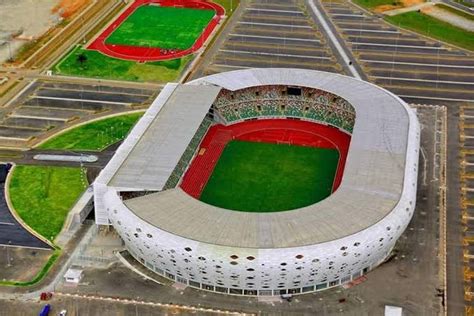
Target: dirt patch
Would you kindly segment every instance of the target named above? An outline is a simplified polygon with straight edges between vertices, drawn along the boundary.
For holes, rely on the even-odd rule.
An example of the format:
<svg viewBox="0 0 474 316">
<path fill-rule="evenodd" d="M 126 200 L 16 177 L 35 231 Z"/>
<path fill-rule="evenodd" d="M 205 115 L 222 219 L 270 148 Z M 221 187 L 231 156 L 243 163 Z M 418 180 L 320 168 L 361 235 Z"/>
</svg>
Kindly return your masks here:
<svg viewBox="0 0 474 316">
<path fill-rule="evenodd" d="M 0 280 L 7 280 L 22 281 L 24 282 L 32 280 L 39 272 L 48 260 L 52 253 L 52 250 L 33 249 L 29 248 L 14 247 L 0 246 Z"/>
<path fill-rule="evenodd" d="M 382 13 L 386 11 L 389 11 L 395 9 L 402 8 L 402 7 L 401 3 L 400 5 L 381 5 L 374 8 L 374 12 L 378 13 Z"/>
<path fill-rule="evenodd" d="M 425 2 L 425 0 L 397 0 L 399 1 L 394 1 L 393 0 L 394 4 L 381 5 L 374 8 L 374 12 L 381 13 L 392 10 L 402 8 L 404 8 L 420 4 Z"/>
<path fill-rule="evenodd" d="M 90 0 L 60 0 L 60 2 L 52 9 L 52 13 L 56 13 L 58 14 L 63 18 L 68 18 L 72 16 L 90 3 Z"/>
</svg>

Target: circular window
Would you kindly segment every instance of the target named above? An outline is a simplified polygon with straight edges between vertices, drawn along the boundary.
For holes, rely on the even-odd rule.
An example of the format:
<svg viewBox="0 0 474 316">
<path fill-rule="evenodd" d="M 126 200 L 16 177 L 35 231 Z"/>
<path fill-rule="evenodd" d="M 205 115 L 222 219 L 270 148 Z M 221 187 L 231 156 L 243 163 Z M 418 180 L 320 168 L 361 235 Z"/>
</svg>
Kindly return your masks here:
<svg viewBox="0 0 474 316">
<path fill-rule="evenodd" d="M 238 257 L 237 255 L 231 255 L 230 258 L 235 260 L 239 258 Z"/>
<path fill-rule="evenodd" d="M 188 252 L 189 252 L 193 250 L 189 247 L 187 247 L 183 249 Z"/>
<path fill-rule="evenodd" d="M 203 257 L 202 256 L 198 257 L 199 260 L 203 261 L 207 260 Z"/>
<path fill-rule="evenodd" d="M 248 260 L 250 261 L 255 260 L 255 257 L 251 256 L 248 256 L 247 259 Z"/>
<path fill-rule="evenodd" d="M 279 265 L 284 266 L 288 265 L 286 264 L 288 263 L 284 263 L 284 262 Z"/>
<path fill-rule="evenodd" d="M 248 268 L 247 271 L 251 272 L 254 271 L 256 271 L 252 268 Z"/>
<path fill-rule="evenodd" d="M 300 254 L 298 255 L 296 255 L 295 258 L 298 259 L 302 259 L 304 256 Z"/>
<path fill-rule="evenodd" d="M 236 265 L 239 264 L 235 261 L 231 261 L 230 264 L 232 265 Z"/>
<path fill-rule="evenodd" d="M 148 238 L 152 238 L 153 236 L 152 235 L 148 233 L 147 236 Z"/>
<path fill-rule="evenodd" d="M 360 242 L 355 242 L 354 245 L 356 247 L 358 247 L 360 244 Z"/>
<path fill-rule="evenodd" d="M 348 247 L 344 246 L 339 249 L 342 251 L 343 251 L 347 249 L 347 248 Z"/>
</svg>

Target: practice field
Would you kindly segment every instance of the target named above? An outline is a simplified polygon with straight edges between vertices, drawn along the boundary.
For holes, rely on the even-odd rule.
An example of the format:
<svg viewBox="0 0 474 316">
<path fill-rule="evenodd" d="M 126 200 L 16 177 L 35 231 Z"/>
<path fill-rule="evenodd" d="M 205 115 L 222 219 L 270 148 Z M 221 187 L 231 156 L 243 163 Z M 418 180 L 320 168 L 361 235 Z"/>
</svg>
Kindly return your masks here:
<svg viewBox="0 0 474 316">
<path fill-rule="evenodd" d="M 228 209 L 252 212 L 268 212 L 289 210 L 313 204 L 329 196 L 331 192 L 339 158 L 338 150 L 331 149 L 242 141 L 231 141 L 226 146 L 210 178 L 201 195 L 200 200 L 206 203 Z"/>
<path fill-rule="evenodd" d="M 139 7 L 106 39 L 105 43 L 115 45 L 123 45 L 145 47 L 158 47 L 164 49 L 178 49 L 182 50 L 190 48 L 196 41 L 216 13 L 212 10 L 172 7 L 163 7 L 152 5 L 145 5 Z"/>
</svg>

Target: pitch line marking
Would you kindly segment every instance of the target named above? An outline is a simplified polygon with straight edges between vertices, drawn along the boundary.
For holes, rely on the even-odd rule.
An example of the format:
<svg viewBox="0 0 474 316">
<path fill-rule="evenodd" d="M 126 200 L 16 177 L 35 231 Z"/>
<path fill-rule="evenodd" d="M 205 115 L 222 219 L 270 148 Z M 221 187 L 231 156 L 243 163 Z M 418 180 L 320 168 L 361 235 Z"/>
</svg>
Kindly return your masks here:
<svg viewBox="0 0 474 316">
<path fill-rule="evenodd" d="M 380 79 L 400 80 L 401 81 L 409 81 L 422 82 L 439 83 L 456 84 L 463 85 L 474 85 L 474 82 L 462 82 L 456 81 L 436 80 L 423 79 L 407 78 L 393 77 L 377 76 L 372 76 L 373 78 Z"/>
<path fill-rule="evenodd" d="M 32 98 L 54 100 L 74 101 L 77 102 L 87 102 L 94 103 L 109 104 L 128 105 L 131 103 L 125 102 L 106 101 L 87 99 L 81 99 L 69 98 L 55 97 L 37 96 L 37 95 Z"/>
<path fill-rule="evenodd" d="M 329 60 L 332 58 L 328 57 L 311 56 L 303 55 L 285 54 L 275 53 L 255 52 L 244 51 L 236 50 L 228 50 L 222 49 L 219 51 L 230 53 L 238 53 L 256 55 L 272 56 L 285 57 L 294 57 L 301 58 L 316 59 L 320 59 Z"/>
<path fill-rule="evenodd" d="M 237 22 L 238 24 L 251 25 L 270 26 L 281 27 L 295 28 L 299 28 L 312 29 L 312 27 L 311 26 L 303 25 L 295 25 L 281 24 L 269 23 L 251 22 L 247 22 L 239 21 Z"/>
<path fill-rule="evenodd" d="M 271 39 L 285 40 L 290 41 L 299 41 L 312 42 L 316 42 L 320 43 L 320 40 L 314 39 L 296 38 L 282 37 L 266 36 L 252 35 L 242 34 L 232 33 L 228 35 L 231 36 L 235 36 L 252 38 Z"/>
<path fill-rule="evenodd" d="M 455 68 L 459 68 L 474 69 L 474 66 L 453 65 L 439 64 L 434 64 L 416 63 L 408 62 L 386 61 L 382 61 L 366 59 L 362 59 L 359 61 L 366 62 L 376 63 L 389 64 L 410 65 L 411 66 L 419 66 L 438 67 Z"/>
</svg>

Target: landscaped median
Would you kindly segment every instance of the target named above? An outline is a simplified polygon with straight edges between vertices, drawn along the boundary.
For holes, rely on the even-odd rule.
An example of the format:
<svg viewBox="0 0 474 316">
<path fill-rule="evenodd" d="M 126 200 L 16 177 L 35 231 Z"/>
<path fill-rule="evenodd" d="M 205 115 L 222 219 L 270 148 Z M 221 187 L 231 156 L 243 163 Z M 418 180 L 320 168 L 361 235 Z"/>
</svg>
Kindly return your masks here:
<svg viewBox="0 0 474 316">
<path fill-rule="evenodd" d="M 104 55 L 99 52 L 82 48 L 82 46 L 75 46 L 65 57 L 52 67 L 54 73 L 60 75 L 86 77 L 121 80 L 132 81 L 163 82 L 176 81 L 179 77 L 193 56 L 191 55 L 181 58 L 165 61 L 141 63 L 109 57 Z"/>
<path fill-rule="evenodd" d="M 143 114 L 143 112 L 137 112 L 133 113 L 110 117 L 84 124 L 66 131 L 50 139 L 38 146 L 38 148 L 45 149 L 68 150 L 95 151 L 100 151 L 113 144 L 125 138 L 131 129 Z"/>
<path fill-rule="evenodd" d="M 8 190 L 11 203 L 16 213 L 26 225 L 52 243 L 62 228 L 69 211 L 87 186 L 87 179 L 85 173 L 81 168 L 42 166 L 35 166 L 17 165 L 11 172 Z"/>
</svg>

